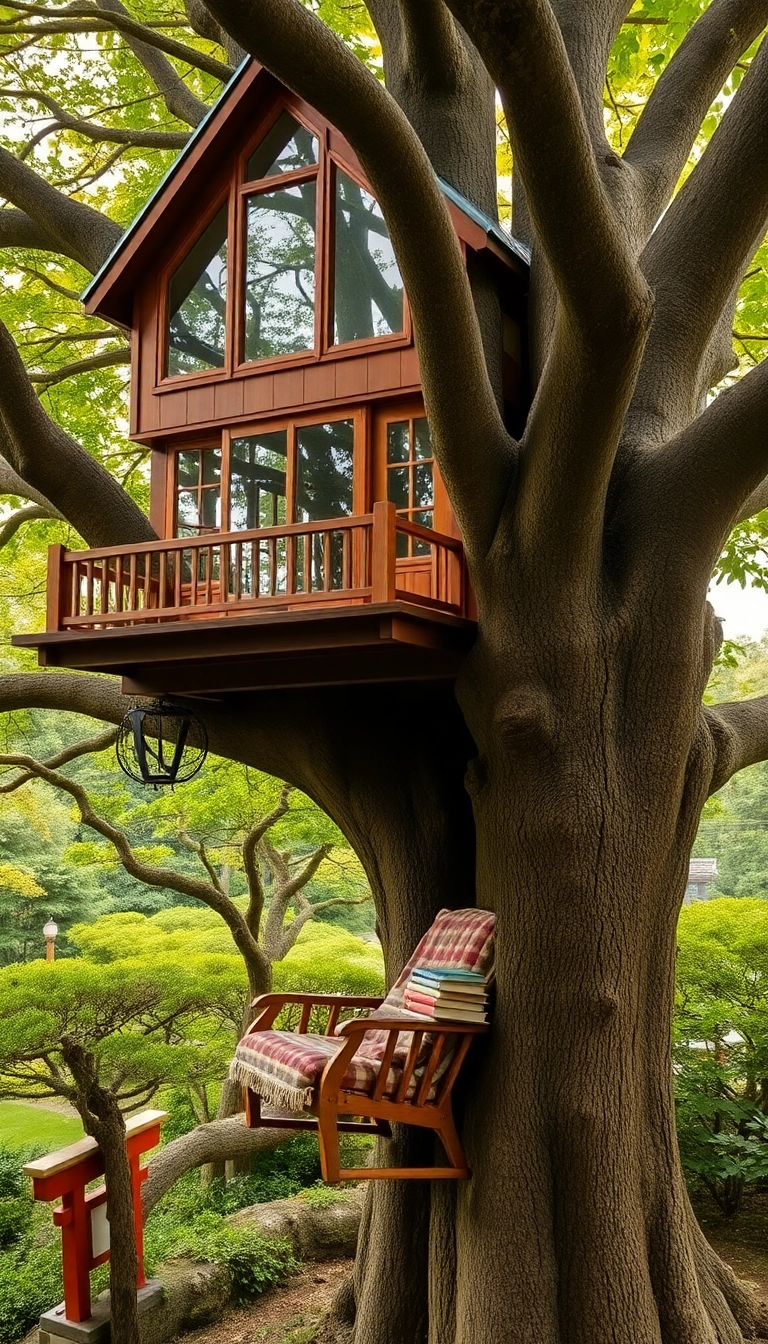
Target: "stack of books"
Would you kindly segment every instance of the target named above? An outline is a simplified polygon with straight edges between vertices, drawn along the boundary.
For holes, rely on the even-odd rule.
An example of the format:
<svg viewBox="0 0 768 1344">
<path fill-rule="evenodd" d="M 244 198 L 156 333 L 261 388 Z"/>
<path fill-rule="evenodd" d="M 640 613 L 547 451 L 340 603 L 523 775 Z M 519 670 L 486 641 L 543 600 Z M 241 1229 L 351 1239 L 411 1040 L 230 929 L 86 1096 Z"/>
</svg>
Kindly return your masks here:
<svg viewBox="0 0 768 1344">
<path fill-rule="evenodd" d="M 406 984 L 404 994 L 404 1006 L 408 1011 L 432 1018 L 437 1021 L 487 1022 L 488 988 L 485 978 L 481 973 L 450 968 L 431 968 L 415 967 Z"/>
</svg>

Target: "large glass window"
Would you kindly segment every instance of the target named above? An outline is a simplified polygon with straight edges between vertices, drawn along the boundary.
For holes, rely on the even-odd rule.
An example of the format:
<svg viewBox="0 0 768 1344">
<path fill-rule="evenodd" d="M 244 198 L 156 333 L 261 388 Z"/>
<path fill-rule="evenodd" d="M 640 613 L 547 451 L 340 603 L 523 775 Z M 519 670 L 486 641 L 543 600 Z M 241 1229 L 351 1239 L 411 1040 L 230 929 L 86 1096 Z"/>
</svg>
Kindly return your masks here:
<svg viewBox="0 0 768 1344">
<path fill-rule="evenodd" d="M 334 344 L 398 333 L 403 330 L 403 287 L 393 248 L 380 206 L 374 197 L 337 167 L 335 176 Z"/>
<path fill-rule="evenodd" d="M 287 431 L 283 429 L 258 435 L 251 435 L 232 439 L 230 450 L 230 472 L 229 493 L 230 515 L 230 530 L 247 530 L 278 525 L 287 521 L 286 474 L 288 443 Z"/>
<path fill-rule="evenodd" d="M 190 537 L 219 530 L 221 526 L 221 468 L 222 456 L 220 447 L 186 450 L 178 454 L 175 515 L 176 523 L 176 535 L 180 537 Z"/>
<path fill-rule="evenodd" d="M 246 169 L 246 181 L 255 181 L 282 173 L 300 170 L 318 163 L 318 138 L 304 127 L 288 112 L 284 111 L 250 157 Z"/>
<path fill-rule="evenodd" d="M 223 206 L 193 246 L 170 279 L 168 294 L 168 352 L 167 371 L 169 375 L 188 374 L 224 367 L 225 346 L 227 270 L 227 207 Z"/>
<path fill-rule="evenodd" d="M 353 452 L 354 428 L 351 419 L 299 427 L 296 432 L 296 479 L 294 513 L 296 521 L 315 521 L 351 515 L 353 500 Z"/>
<path fill-rule="evenodd" d="M 387 428 L 387 499 L 396 505 L 397 513 L 422 526 L 430 528 L 434 527 L 434 460 L 428 421 L 425 416 L 388 423 Z M 398 533 L 396 554 L 400 557 L 428 555 L 431 551 L 427 542 Z"/>
<path fill-rule="evenodd" d="M 268 358 L 314 348 L 316 182 L 314 178 L 307 182 L 251 196 L 247 204 L 244 355 L 246 361 Z"/>
</svg>

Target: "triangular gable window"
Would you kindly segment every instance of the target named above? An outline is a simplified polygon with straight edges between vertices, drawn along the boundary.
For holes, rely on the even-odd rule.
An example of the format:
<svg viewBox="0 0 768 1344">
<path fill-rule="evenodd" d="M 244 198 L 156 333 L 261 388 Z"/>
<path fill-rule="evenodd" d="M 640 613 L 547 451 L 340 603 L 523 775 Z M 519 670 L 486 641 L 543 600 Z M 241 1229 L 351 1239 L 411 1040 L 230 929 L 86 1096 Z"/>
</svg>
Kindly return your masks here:
<svg viewBox="0 0 768 1344">
<path fill-rule="evenodd" d="M 198 239 L 171 277 L 168 292 L 168 375 L 196 373 L 223 367 L 225 352 L 228 212 L 225 204 Z"/>
<path fill-rule="evenodd" d="M 232 206 L 224 204 L 171 275 L 168 288 L 166 376 L 197 375 L 269 360 L 322 357 L 338 347 L 396 337 L 405 331 L 404 291 L 387 226 L 376 198 L 332 158 L 324 135 L 304 125 L 284 106 L 230 183 Z M 237 271 L 228 284 L 227 259 L 238 256 Z M 228 235 L 228 221 L 237 219 L 237 247 Z M 323 263 L 331 274 L 322 285 L 319 277 Z M 234 339 L 227 342 L 227 325 L 232 322 Z"/>
<path fill-rule="evenodd" d="M 318 141 L 316 136 L 304 127 L 288 112 L 284 111 L 250 157 L 246 169 L 246 181 L 254 181 L 284 173 L 318 165 Z"/>
</svg>

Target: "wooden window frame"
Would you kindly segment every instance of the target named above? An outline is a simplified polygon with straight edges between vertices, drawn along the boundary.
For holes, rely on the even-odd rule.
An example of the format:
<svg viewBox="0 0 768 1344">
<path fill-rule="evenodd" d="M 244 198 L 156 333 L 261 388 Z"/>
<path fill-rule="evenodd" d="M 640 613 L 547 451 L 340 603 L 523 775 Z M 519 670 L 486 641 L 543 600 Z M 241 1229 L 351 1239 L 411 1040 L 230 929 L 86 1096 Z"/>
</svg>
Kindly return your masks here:
<svg viewBox="0 0 768 1344">
<path fill-rule="evenodd" d="M 368 513 L 372 504 L 371 489 L 370 414 L 367 406 L 327 407 L 324 412 L 305 412 L 258 420 L 224 428 L 216 434 L 196 435 L 194 439 L 173 442 L 167 449 L 166 481 L 165 538 L 177 537 L 176 501 L 178 486 L 178 461 L 180 453 L 221 447 L 221 526 L 219 535 L 232 531 L 230 503 L 231 442 L 233 438 L 243 438 L 286 430 L 288 435 L 288 450 L 286 460 L 286 512 L 288 525 L 295 521 L 295 472 L 297 431 L 306 426 L 349 420 L 353 422 L 352 517 Z"/>
<path fill-rule="evenodd" d="M 267 109 L 243 150 L 231 157 L 216 184 L 214 203 L 184 236 L 159 272 L 157 296 L 157 336 L 154 394 L 268 373 L 276 370 L 310 366 L 410 346 L 413 342 L 412 320 L 407 294 L 403 292 L 403 331 L 333 345 L 334 310 L 335 174 L 339 168 L 372 196 L 372 191 L 350 149 L 347 153 L 332 125 L 297 98 L 283 95 Z M 315 302 L 314 349 L 247 361 L 243 360 L 247 199 L 268 192 L 281 183 L 291 185 L 314 178 L 317 183 Z M 172 276 L 195 241 L 209 225 L 224 203 L 228 201 L 228 279 L 226 300 L 224 365 L 220 368 L 185 374 L 168 375 L 168 288 Z M 247 180 L 247 161 L 281 115 L 286 111 L 318 140 L 318 164 L 256 180 Z"/>
</svg>

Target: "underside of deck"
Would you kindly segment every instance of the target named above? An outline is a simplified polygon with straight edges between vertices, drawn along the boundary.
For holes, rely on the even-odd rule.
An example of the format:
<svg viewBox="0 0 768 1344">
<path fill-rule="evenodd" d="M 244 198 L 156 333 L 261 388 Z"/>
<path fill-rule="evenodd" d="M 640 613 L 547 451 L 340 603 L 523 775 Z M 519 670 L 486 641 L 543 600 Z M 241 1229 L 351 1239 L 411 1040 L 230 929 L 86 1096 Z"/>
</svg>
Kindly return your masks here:
<svg viewBox="0 0 768 1344">
<path fill-rule="evenodd" d="M 227 618 L 85 630 L 63 630 L 13 637 L 15 646 L 37 648 L 40 665 L 123 676 L 123 692 L 136 696 L 170 694 L 208 697 L 237 691 L 394 681 L 453 680 L 476 635 L 474 620 L 408 602 L 398 601 L 346 607 L 248 613 Z"/>
</svg>

